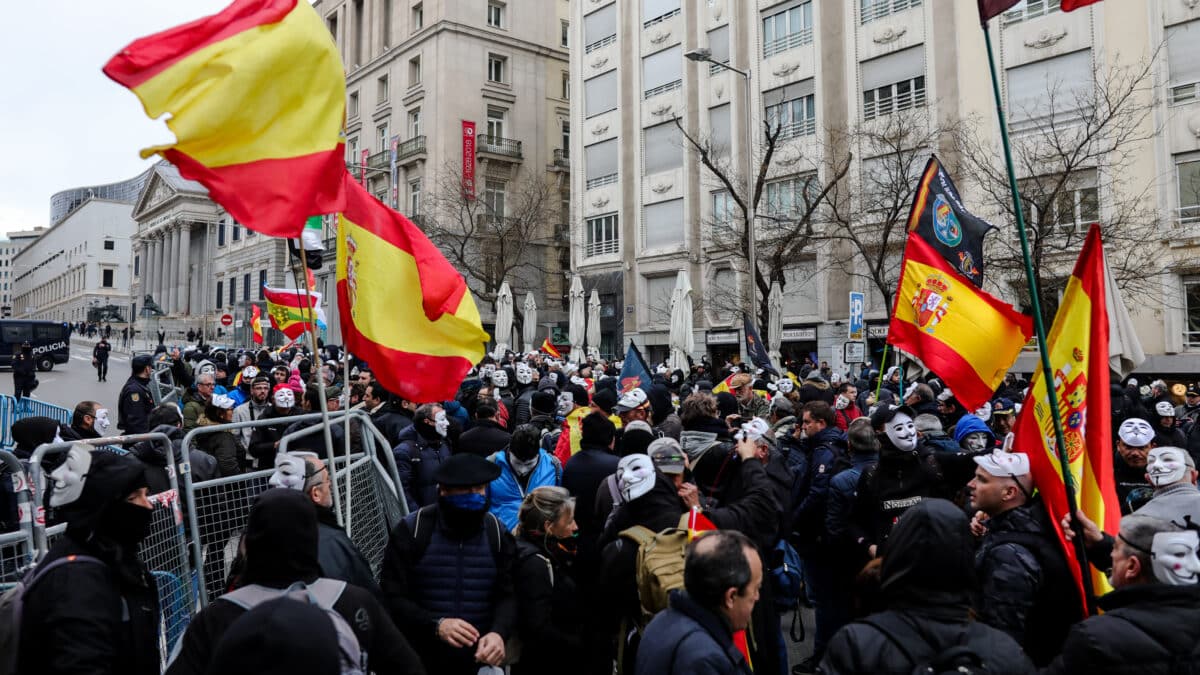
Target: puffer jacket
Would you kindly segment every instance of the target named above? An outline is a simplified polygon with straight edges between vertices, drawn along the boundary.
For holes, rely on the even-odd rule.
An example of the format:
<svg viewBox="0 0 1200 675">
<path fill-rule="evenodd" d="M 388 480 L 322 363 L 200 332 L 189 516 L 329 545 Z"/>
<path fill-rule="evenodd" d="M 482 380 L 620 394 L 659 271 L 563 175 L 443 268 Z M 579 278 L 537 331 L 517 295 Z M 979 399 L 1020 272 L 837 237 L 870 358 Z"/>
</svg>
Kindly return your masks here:
<svg viewBox="0 0 1200 675">
<path fill-rule="evenodd" d="M 517 524 L 520 505 L 527 494 L 538 487 L 557 486 L 561 484 L 562 468 L 555 457 L 544 450 L 539 450 L 539 458 L 525 485 L 521 484 L 509 463 L 507 451 L 500 451 L 487 458 L 501 467 L 501 475 L 489 484 L 490 512 L 501 521 L 506 531 L 512 531 Z"/>
<path fill-rule="evenodd" d="M 802 555 L 815 553 L 826 548 L 827 535 L 825 531 L 825 519 L 830 481 L 834 474 L 836 460 L 845 454 L 846 436 L 836 427 L 829 427 L 802 441 L 802 452 L 807 461 L 803 463 L 804 471 L 795 473 L 792 496 L 793 507 L 792 526 L 797 535 L 796 539 L 797 549 Z"/>
<path fill-rule="evenodd" d="M 1151 675 L 1197 672 L 1200 661 L 1200 586 L 1171 586 L 1159 584 L 1145 584 L 1118 589 L 1099 598 L 1097 602 L 1106 614 L 1091 617 L 1073 627 L 1067 637 L 1061 654 L 1042 673 L 1046 675 L 1085 673 L 1092 675 L 1118 675 L 1132 673 Z"/>
<path fill-rule="evenodd" d="M 440 464 L 451 456 L 451 448 L 446 439 L 436 435 L 431 426 L 412 424 L 401 431 L 399 443 L 393 450 L 398 471 L 410 511 L 415 511 L 421 507 L 435 503 L 437 498 L 437 487 L 434 476 Z M 418 426 L 426 426 L 429 432 L 421 432 Z"/>
</svg>

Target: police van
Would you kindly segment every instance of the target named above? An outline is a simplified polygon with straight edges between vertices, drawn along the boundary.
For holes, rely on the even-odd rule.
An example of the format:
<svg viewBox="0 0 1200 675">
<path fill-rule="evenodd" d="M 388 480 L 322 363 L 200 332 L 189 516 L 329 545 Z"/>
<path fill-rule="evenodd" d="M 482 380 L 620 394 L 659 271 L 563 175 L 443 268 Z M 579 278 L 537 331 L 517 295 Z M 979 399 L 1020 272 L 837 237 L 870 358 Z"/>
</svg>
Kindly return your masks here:
<svg viewBox="0 0 1200 675">
<path fill-rule="evenodd" d="M 69 345 L 69 335 L 66 325 L 60 322 L 4 319 L 0 321 L 0 367 L 11 366 L 13 357 L 20 352 L 23 342 L 29 342 L 33 348 L 33 353 L 38 371 L 49 371 L 57 364 L 65 364 L 70 360 Z"/>
</svg>

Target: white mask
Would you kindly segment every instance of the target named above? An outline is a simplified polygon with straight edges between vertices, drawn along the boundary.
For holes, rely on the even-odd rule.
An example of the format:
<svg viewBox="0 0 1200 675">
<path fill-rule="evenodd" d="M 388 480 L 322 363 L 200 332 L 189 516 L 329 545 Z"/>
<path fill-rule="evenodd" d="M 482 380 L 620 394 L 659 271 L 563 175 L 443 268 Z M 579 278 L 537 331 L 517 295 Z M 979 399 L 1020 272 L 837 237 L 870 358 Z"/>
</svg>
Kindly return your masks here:
<svg viewBox="0 0 1200 675">
<path fill-rule="evenodd" d="M 655 483 L 655 471 L 653 463 L 650 457 L 644 454 L 632 454 L 621 459 L 618 465 L 616 475 L 622 497 L 626 502 L 631 501 L 648 493 Z"/>
<path fill-rule="evenodd" d="M 286 388 L 281 388 L 274 393 L 273 398 L 275 406 L 279 408 L 290 409 L 294 406 L 295 400 L 294 392 L 290 389 Z"/>
<path fill-rule="evenodd" d="M 295 490 L 302 490 L 304 486 L 306 470 L 305 463 L 302 458 L 286 453 L 278 453 L 275 458 L 274 463 L 275 470 L 268 482 L 269 486 L 273 488 L 283 488 Z"/>
<path fill-rule="evenodd" d="M 1154 576 L 1159 582 L 1169 585 L 1196 585 L 1200 576 L 1200 559 L 1197 555 L 1197 550 L 1200 545 L 1200 533 L 1194 530 L 1175 532 L 1160 532 L 1154 535 L 1151 548 L 1152 554 L 1152 565 Z"/>
<path fill-rule="evenodd" d="M 521 363 L 516 366 L 515 373 L 515 378 L 518 384 L 528 384 L 532 382 L 533 375 L 533 371 L 528 365 Z"/>
<path fill-rule="evenodd" d="M 503 370 L 497 370 L 491 374 L 491 379 L 492 383 L 495 387 L 503 389 L 509 385 L 507 372 Z"/>
<path fill-rule="evenodd" d="M 519 476 L 523 477 L 529 475 L 537 465 L 540 456 L 536 454 L 528 460 L 520 460 L 509 454 L 508 459 L 509 464 L 515 473 Z"/>
<path fill-rule="evenodd" d="M 567 416 L 574 408 L 574 398 L 572 392 L 564 392 L 559 394 L 558 398 L 556 411 L 559 416 Z"/>
<path fill-rule="evenodd" d="M 964 439 L 967 449 L 976 452 L 984 451 L 987 447 L 988 435 L 983 432 L 973 432 L 966 435 Z"/>
<path fill-rule="evenodd" d="M 107 430 L 110 428 L 111 424 L 109 417 L 109 411 L 106 409 L 97 409 L 94 422 L 94 430 L 102 436 L 106 435 Z"/>
<path fill-rule="evenodd" d="M 776 385 L 778 390 L 786 395 L 794 390 L 794 382 L 789 378 L 784 377 Z"/>
<path fill-rule="evenodd" d="M 914 450 L 917 445 L 917 435 L 913 419 L 905 413 L 898 413 L 886 425 L 885 433 L 894 446 L 900 451 L 909 452 Z"/>
<path fill-rule="evenodd" d="M 839 410 L 843 410 L 847 408 L 850 404 L 850 400 L 843 395 L 839 394 L 835 400 L 835 409 Z"/>
<path fill-rule="evenodd" d="M 64 462 L 51 473 L 50 477 L 53 481 L 50 503 L 51 507 L 57 507 L 72 503 L 81 496 L 92 461 L 92 455 L 89 447 L 84 445 L 74 445 L 70 449 Z"/>
<path fill-rule="evenodd" d="M 1146 470 L 1150 482 L 1156 487 L 1161 487 L 1181 482 L 1185 476 L 1187 467 L 1184 458 L 1182 449 L 1168 446 L 1154 448 L 1148 452 Z"/>
<path fill-rule="evenodd" d="M 439 411 L 435 416 L 435 427 L 438 434 L 442 437 L 446 438 L 449 426 L 449 421 L 444 411 Z"/>
<path fill-rule="evenodd" d="M 481 366 L 479 370 L 480 374 L 480 378 L 485 380 L 490 379 L 490 376 L 496 371 L 495 365 L 491 364 L 486 364 Z"/>
</svg>

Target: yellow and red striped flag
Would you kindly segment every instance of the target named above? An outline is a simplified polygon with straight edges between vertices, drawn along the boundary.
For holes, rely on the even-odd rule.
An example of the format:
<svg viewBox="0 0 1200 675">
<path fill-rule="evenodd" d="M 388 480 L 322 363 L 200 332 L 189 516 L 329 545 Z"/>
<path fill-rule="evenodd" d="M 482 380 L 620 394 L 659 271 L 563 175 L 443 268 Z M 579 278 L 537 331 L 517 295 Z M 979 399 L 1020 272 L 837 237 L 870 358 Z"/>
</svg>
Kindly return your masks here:
<svg viewBox="0 0 1200 675">
<path fill-rule="evenodd" d="M 1093 4 L 1101 0 L 1062 0 L 1061 7 L 1062 11 L 1066 12 L 1070 12 L 1085 6 Z"/>
<path fill-rule="evenodd" d="M 345 74 L 337 47 L 319 15 L 307 0 L 236 0 L 222 12 L 131 42 L 104 66 L 105 75 L 136 93 L 151 119 L 170 112 L 167 126 L 175 133 L 176 143 L 144 149 L 141 156 L 161 155 L 178 167 L 182 176 L 200 182 L 239 223 L 270 236 L 299 237 L 308 215 L 338 211 L 344 206 L 344 164 Z"/>
<path fill-rule="evenodd" d="M 289 338 L 294 340 L 302 336 L 309 326 L 320 326 L 322 312 L 320 308 L 321 294 L 313 291 L 306 292 L 294 289 L 274 289 L 263 285 L 264 298 L 267 302 L 267 311 L 272 327 L 282 332 Z"/>
<path fill-rule="evenodd" d="M 557 359 L 561 359 L 563 354 L 550 342 L 549 338 L 546 338 L 541 346 L 542 351 L 545 351 L 549 355 Z"/>
<path fill-rule="evenodd" d="M 1080 511 L 1106 532 L 1118 532 L 1121 514 L 1113 476 L 1109 349 L 1109 318 L 1107 313 L 1103 246 L 1098 225 L 1093 225 L 1068 283 L 1045 346 L 1055 375 L 1055 386 L 1071 473 Z M 1079 586 L 1081 602 L 1084 597 L 1082 575 L 1073 546 L 1062 537 L 1060 523 L 1068 508 L 1045 380 L 1038 368 L 1031 379 L 1029 391 L 1014 427 L 1014 448 L 1029 455 L 1032 473 Z M 1097 596 L 1112 589 L 1105 576 L 1092 568 L 1093 587 Z"/>
<path fill-rule="evenodd" d="M 451 400 L 469 369 L 484 357 L 484 343 L 488 341 L 475 302 L 462 276 L 417 226 L 370 195 L 346 173 L 347 207 L 341 215 L 337 235 L 337 288 L 342 330 L 347 350 L 370 363 L 381 384 L 404 399 L 418 403 Z"/>
<path fill-rule="evenodd" d="M 263 335 L 261 321 L 261 308 L 257 305 L 252 305 L 252 315 L 250 320 L 250 324 L 252 331 L 253 342 L 257 344 L 263 344 Z"/>
</svg>

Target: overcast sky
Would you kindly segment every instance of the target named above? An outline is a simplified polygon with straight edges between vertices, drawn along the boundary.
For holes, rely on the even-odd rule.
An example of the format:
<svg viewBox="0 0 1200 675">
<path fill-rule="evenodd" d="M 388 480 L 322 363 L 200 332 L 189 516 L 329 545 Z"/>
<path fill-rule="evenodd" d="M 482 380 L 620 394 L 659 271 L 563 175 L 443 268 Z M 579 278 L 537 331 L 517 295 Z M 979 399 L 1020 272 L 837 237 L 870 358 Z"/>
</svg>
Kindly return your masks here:
<svg viewBox="0 0 1200 675">
<path fill-rule="evenodd" d="M 136 175 L 153 161 L 139 159 L 139 149 L 172 139 L 162 120 L 149 120 L 134 94 L 106 78 L 100 70 L 106 61 L 123 46 L 141 36 L 220 11 L 229 0 L 34 0 L 5 3 L 4 19 L 0 23 L 0 139 L 0 233 L 48 224 L 50 195 L 66 188 L 120 181 Z"/>
</svg>

